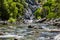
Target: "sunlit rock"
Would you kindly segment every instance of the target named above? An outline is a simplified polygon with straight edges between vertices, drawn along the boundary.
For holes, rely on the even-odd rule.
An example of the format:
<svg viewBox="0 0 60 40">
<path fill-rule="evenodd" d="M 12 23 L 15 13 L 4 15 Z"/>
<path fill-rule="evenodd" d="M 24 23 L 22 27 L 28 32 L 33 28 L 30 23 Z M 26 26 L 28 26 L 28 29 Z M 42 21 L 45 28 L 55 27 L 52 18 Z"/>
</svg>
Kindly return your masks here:
<svg viewBox="0 0 60 40">
<path fill-rule="evenodd" d="M 60 40 L 60 34 L 59 34 L 55 36 L 54 39 L 55 40 Z"/>
<path fill-rule="evenodd" d="M 24 23 L 32 23 L 34 21 L 32 20 L 24 20 Z"/>
</svg>

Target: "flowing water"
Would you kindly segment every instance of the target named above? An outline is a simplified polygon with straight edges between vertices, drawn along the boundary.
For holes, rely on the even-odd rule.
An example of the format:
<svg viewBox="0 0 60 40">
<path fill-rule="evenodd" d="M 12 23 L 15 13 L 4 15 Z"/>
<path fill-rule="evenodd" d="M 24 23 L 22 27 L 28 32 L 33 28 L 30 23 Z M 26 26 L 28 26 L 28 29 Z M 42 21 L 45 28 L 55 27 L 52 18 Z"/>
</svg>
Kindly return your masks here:
<svg viewBox="0 0 60 40">
<path fill-rule="evenodd" d="M 30 24 L 21 24 L 21 25 L 17 25 L 17 26 L 5 26 L 5 27 L 0 27 L 0 32 L 2 32 L 5 33 L 5 35 L 17 35 L 22 37 L 24 37 L 19 40 L 55 40 L 53 39 L 54 37 L 55 36 L 58 35 L 60 32 L 49 32 L 44 30 L 44 29 L 35 28 L 35 29 L 34 28 L 28 28 L 28 25 L 30 25 Z M 31 25 L 33 25 L 33 26 L 42 27 L 42 28 L 46 28 L 46 27 L 50 29 L 52 28 L 52 29 L 55 28 L 55 26 L 46 25 L 46 24 L 31 24 Z M 4 38 L 0 40 L 9 40 L 8 38 L 5 38 L 5 39 Z M 9 39 L 12 40 L 12 39 Z M 18 37 L 17 37 L 18 38 Z M 13 40 L 14 40 L 14 39 Z"/>
<path fill-rule="evenodd" d="M 22 37 L 24 37 L 18 40 L 54 40 L 54 36 L 58 35 L 60 32 L 50 32 L 43 29 L 47 29 L 49 29 L 47 30 L 55 28 L 55 26 L 43 24 L 21 24 L 22 25 L 10 26 L 4 26 L 0 27 L 0 32 L 2 32 L 6 35 L 11 35 L 9 36 L 13 35 L 17 35 Z M 35 2 L 35 0 L 26 0 L 27 3 L 26 3 L 28 7 L 27 8 L 26 10 L 25 8 L 24 18 L 26 22 L 27 23 L 26 18 L 28 21 L 31 20 L 31 23 L 34 17 L 34 14 L 33 13 L 38 9 L 36 8 L 40 8 L 41 5 Z M 0 38 L 0 40 L 13 40 L 15 39 L 4 38 Z M 36 26 L 38 28 L 28 28 L 28 25 Z M 43 27 L 42 28 L 42 29 L 39 28 Z M 20 37 L 15 37 L 18 38 Z M 46 28 L 46 27 L 47 27 L 48 28 Z M 3 36 L 3 35 L 2 34 L 2 36 Z"/>
</svg>

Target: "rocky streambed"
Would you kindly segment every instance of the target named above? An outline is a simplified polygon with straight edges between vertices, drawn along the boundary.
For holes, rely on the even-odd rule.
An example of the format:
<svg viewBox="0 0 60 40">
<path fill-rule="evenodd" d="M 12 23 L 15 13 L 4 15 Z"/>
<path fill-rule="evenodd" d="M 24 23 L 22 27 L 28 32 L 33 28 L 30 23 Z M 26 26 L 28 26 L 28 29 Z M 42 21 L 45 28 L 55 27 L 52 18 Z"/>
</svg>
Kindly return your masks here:
<svg viewBox="0 0 60 40">
<path fill-rule="evenodd" d="M 49 31 L 50 29 L 57 29 L 57 27 L 56 26 L 48 25 L 48 24 L 20 24 L 20 25 L 15 25 L 15 26 L 13 26 L 11 25 L 11 26 L 0 27 L 0 37 L 1 35 L 18 35 L 15 39 L 12 39 L 15 40 L 15 39 L 17 40 L 19 36 L 24 38 L 20 38 L 20 40 L 55 40 L 54 38 L 55 38 L 56 35 L 60 34 L 60 32 L 59 31 Z M 5 38 L 2 39 L 2 40 L 9 40 L 9 39 Z M 1 38 L 0 38 L 1 39 Z M 10 40 L 11 40 L 11 39 Z"/>
</svg>

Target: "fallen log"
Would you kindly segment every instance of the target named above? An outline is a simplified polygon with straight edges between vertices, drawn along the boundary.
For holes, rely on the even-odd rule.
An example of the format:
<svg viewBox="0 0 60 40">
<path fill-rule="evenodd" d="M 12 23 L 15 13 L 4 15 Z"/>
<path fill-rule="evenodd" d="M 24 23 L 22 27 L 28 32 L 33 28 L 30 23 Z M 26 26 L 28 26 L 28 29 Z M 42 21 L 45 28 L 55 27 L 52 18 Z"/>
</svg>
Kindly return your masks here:
<svg viewBox="0 0 60 40">
<path fill-rule="evenodd" d="M 42 18 L 44 19 L 36 20 L 36 23 L 42 23 L 47 20 L 45 19 L 47 18 Z"/>
<path fill-rule="evenodd" d="M 51 29 L 48 31 L 53 32 L 60 32 L 60 29 Z"/>
</svg>

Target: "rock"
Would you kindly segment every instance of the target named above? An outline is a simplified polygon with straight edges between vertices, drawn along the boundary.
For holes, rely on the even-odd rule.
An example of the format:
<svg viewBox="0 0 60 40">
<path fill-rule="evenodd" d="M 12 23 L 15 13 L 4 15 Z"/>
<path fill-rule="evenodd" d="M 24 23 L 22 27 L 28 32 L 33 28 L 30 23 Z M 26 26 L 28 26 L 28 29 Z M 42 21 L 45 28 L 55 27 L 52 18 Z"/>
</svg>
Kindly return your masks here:
<svg viewBox="0 0 60 40">
<path fill-rule="evenodd" d="M 35 4 L 35 0 L 26 0 L 27 3 L 33 5 Z"/>
<path fill-rule="evenodd" d="M 15 39 L 13 40 L 17 40 L 19 39 Z"/>
<path fill-rule="evenodd" d="M 56 26 L 60 26 L 60 18 L 56 18 L 58 19 L 53 19 L 45 21 L 45 23 L 51 25 Z"/>
<path fill-rule="evenodd" d="M 24 23 L 32 23 L 34 21 L 32 20 L 24 20 L 23 24 Z"/>
<path fill-rule="evenodd" d="M 60 40 L 60 34 L 59 34 L 55 36 L 54 39 L 55 40 Z"/>
<path fill-rule="evenodd" d="M 28 28 L 32 28 L 37 29 L 38 27 L 37 26 L 33 26 L 29 25 Z"/>
<path fill-rule="evenodd" d="M 34 29 L 37 29 L 39 27 L 35 26 L 34 25 Z"/>
<path fill-rule="evenodd" d="M 9 23 L 6 21 L 0 21 L 0 25 L 1 24 L 5 25 Z"/>
<path fill-rule="evenodd" d="M 60 21 L 60 18 L 58 18 L 54 20 L 56 22 Z"/>
<path fill-rule="evenodd" d="M 9 29 L 12 29 L 14 27 L 12 26 L 8 26 Z"/>
<path fill-rule="evenodd" d="M 0 24 L 5 25 L 9 25 L 12 24 L 7 21 L 0 21 Z"/>
<path fill-rule="evenodd" d="M 59 27 L 60 26 L 60 22 L 54 22 L 53 24 L 54 26 L 58 26 Z"/>
<path fill-rule="evenodd" d="M 28 28 L 40 29 L 44 29 L 42 27 L 38 26 L 33 26 L 29 25 Z"/>
<path fill-rule="evenodd" d="M 4 35 L 4 33 L 2 32 L 0 32 L 0 35 Z"/>
<path fill-rule="evenodd" d="M 28 28 L 34 28 L 34 26 L 29 25 Z"/>
<path fill-rule="evenodd" d="M 46 40 L 46 38 L 44 37 L 40 37 L 36 40 Z"/>
<path fill-rule="evenodd" d="M 42 27 L 38 26 L 34 26 L 34 29 L 44 29 Z"/>
</svg>

